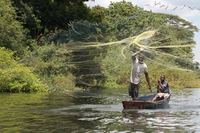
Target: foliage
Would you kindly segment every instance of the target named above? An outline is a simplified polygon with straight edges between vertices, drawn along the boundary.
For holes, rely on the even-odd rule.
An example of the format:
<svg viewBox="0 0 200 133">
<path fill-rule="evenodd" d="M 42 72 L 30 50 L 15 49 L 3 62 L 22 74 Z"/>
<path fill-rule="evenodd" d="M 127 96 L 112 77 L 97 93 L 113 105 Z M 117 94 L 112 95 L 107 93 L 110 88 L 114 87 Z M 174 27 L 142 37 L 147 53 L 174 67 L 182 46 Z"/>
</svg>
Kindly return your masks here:
<svg viewBox="0 0 200 133">
<path fill-rule="evenodd" d="M 43 45 L 49 45 L 53 43 L 57 45 L 57 47 L 65 47 L 65 51 L 71 52 L 71 57 L 69 64 L 71 64 L 74 66 L 69 68 L 70 72 L 76 77 L 76 85 L 79 86 L 85 86 L 98 85 L 103 85 L 104 82 L 106 78 L 102 73 L 101 66 L 101 61 L 104 57 L 108 47 L 107 46 L 101 47 L 91 47 L 91 45 L 96 43 L 99 42 L 107 42 L 112 41 L 117 39 L 110 37 L 113 35 L 107 36 L 111 32 L 106 29 L 109 28 L 109 24 L 105 22 L 103 23 L 99 23 L 98 25 L 90 23 L 86 21 L 74 21 L 70 23 L 71 27 L 68 32 L 63 30 L 57 30 L 54 32 L 49 34 L 44 38 L 40 39 L 40 44 Z M 67 58 L 68 54 L 64 54 L 62 58 Z M 51 58 L 51 56 L 47 54 L 43 56 L 46 56 Z M 94 42 L 90 44 L 86 43 L 89 42 Z M 43 55 L 40 50 L 41 55 Z M 81 44 L 78 43 L 81 41 Z"/>
<path fill-rule="evenodd" d="M 169 63 L 166 65 L 173 65 L 172 67 L 178 66 L 178 67 L 196 70 L 196 64 L 192 61 L 194 54 L 190 52 L 192 52 L 192 45 L 187 47 L 183 47 L 180 45 L 192 44 L 196 43 L 192 40 L 195 31 L 198 31 L 197 27 L 193 25 L 189 22 L 176 16 L 169 14 L 163 14 L 155 13 L 144 11 L 136 6 L 134 6 L 128 2 L 123 1 L 121 2 L 111 3 L 108 9 L 108 15 L 112 18 L 110 22 L 114 25 L 116 39 L 120 40 L 132 36 L 132 37 L 138 35 L 144 31 L 154 29 L 158 30 L 157 35 L 148 42 L 145 41 L 140 43 L 145 47 L 149 47 L 148 45 L 152 44 L 151 47 L 157 46 L 161 48 L 156 49 L 149 49 L 149 54 L 145 53 L 149 58 L 152 61 L 157 63 L 155 56 L 163 60 L 158 62 L 163 62 L 162 66 L 167 62 Z M 108 80 L 118 83 L 127 84 L 129 79 L 130 61 L 124 60 L 122 64 L 116 59 L 124 59 L 121 57 L 119 58 L 120 48 L 122 51 L 123 47 L 118 44 L 118 48 L 113 46 L 113 54 L 108 53 L 105 59 L 105 64 L 103 65 L 108 76 Z M 161 46 L 172 46 L 172 48 L 163 48 Z M 138 48 L 132 47 L 133 52 L 137 51 Z M 132 56 L 127 54 L 124 58 L 130 57 Z M 189 76 L 194 76 L 191 72 Z M 154 67 L 157 68 L 157 66 L 150 64 Z"/>
<path fill-rule="evenodd" d="M 37 67 L 36 72 L 45 77 L 54 77 L 65 74 L 69 75 L 70 72 L 74 77 L 74 82 L 77 86 L 81 87 L 104 86 L 104 85 L 109 86 L 110 84 L 118 86 L 124 86 L 128 84 L 129 80 L 131 65 L 130 57 L 133 52 L 137 51 L 139 46 L 133 43 L 138 36 L 145 31 L 155 29 L 158 31 L 154 37 L 154 38 L 146 40 L 144 39 L 138 43 L 148 48 L 145 54 L 148 58 L 152 67 L 157 68 L 157 66 L 150 61 L 163 63 L 168 62 L 168 66 L 172 65 L 180 67 L 184 67 L 184 65 L 177 62 L 177 59 L 180 58 L 176 51 L 183 55 L 182 58 L 185 59 L 184 56 L 189 56 L 187 64 L 194 67 L 194 65 L 190 60 L 192 56 L 190 53 L 190 48 L 182 47 L 178 48 L 166 48 L 148 49 L 149 45 L 153 47 L 170 45 L 174 45 L 178 46 L 186 44 L 187 38 L 182 42 L 175 40 L 180 40 L 181 32 L 178 31 L 182 30 L 186 32 L 192 32 L 196 30 L 190 23 L 172 15 L 166 15 L 166 16 L 142 10 L 136 6 L 133 6 L 131 3 L 121 2 L 112 3 L 107 9 L 97 6 L 91 9 L 93 16 L 92 21 L 96 20 L 101 22 L 99 23 L 91 23 L 88 21 L 70 21 L 68 31 L 62 30 L 55 30 L 39 40 L 41 47 L 36 53 L 37 57 L 32 60 L 37 61 Z M 169 22 L 168 18 L 172 19 L 173 18 L 180 22 L 180 28 L 179 30 Z M 59 57 L 65 58 L 68 60 L 63 60 L 58 63 L 54 61 L 58 58 L 54 55 L 59 55 Z M 190 26 L 192 28 L 186 29 L 181 24 L 185 22 L 186 27 Z M 192 34 L 188 34 L 189 38 L 191 38 L 187 40 L 192 42 Z M 155 82 L 155 77 L 150 76 L 154 85 Z M 66 66 L 62 64 L 66 62 L 71 65 Z M 64 72 L 61 66 L 65 66 L 66 71 Z M 158 71 L 158 75 L 160 75 L 161 71 Z M 121 7 L 130 7 L 125 9 Z M 62 49 L 65 48 L 65 53 Z M 66 54 L 61 54 L 62 52 Z M 162 59 L 161 61 L 157 59 Z"/>
<path fill-rule="evenodd" d="M 123 1 L 119 2 L 111 2 L 110 6 L 106 8 L 100 6 L 96 6 L 91 9 L 84 5 L 82 0 L 78 2 L 70 0 L 25 0 L 12 0 L 18 16 L 17 17 L 13 7 L 5 13 L 2 10 L 4 21 L 7 15 L 11 18 L 12 22 L 7 19 L 5 24 L 0 20 L 4 27 L 10 27 L 6 32 L 1 34 L 2 38 L 8 37 L 5 42 L 0 44 L 18 52 L 25 50 L 26 46 L 33 47 L 32 43 L 20 43 L 25 37 L 30 41 L 27 36 L 23 36 L 26 30 L 22 26 L 29 30 L 33 39 L 40 35 L 36 41 L 38 45 L 31 49 L 33 51 L 25 56 L 20 62 L 24 63 L 25 65 L 17 63 L 14 58 L 5 54 L 5 58 L 7 62 L 2 62 L 1 78 L 3 83 L 5 79 L 8 84 L 4 85 L 7 90 L 10 88 L 14 91 L 35 91 L 37 86 L 29 87 L 35 83 L 44 84 L 37 79 L 33 72 L 37 74 L 49 87 L 59 89 L 57 90 L 72 89 L 77 87 L 81 87 L 85 88 L 90 87 L 123 87 L 128 86 L 131 67 L 131 57 L 132 53 L 137 51 L 140 46 L 144 46 L 146 48 L 144 53 L 147 58 L 146 63 L 149 67 L 150 77 L 154 88 L 160 75 L 164 74 L 168 76 L 171 88 L 194 87 L 200 86 L 192 81 L 198 81 L 198 77 L 195 73 L 174 69 L 175 68 L 183 68 L 195 70 L 198 69 L 198 63 L 193 63 L 193 57 L 192 48 L 195 43 L 193 39 L 194 32 L 198 31 L 197 27 L 193 25 L 189 22 L 175 15 L 167 14 L 154 13 L 150 11 L 146 11 L 134 5 L 130 2 Z M 147 31 L 156 31 L 152 38 L 146 39 L 140 36 Z M 180 76 L 187 77 L 192 80 L 190 83 L 182 82 L 185 79 Z M 146 84 L 142 81 L 142 88 L 146 88 Z M 19 33 L 19 38 L 16 38 L 16 33 Z M 7 73 L 13 73 L 9 78 Z M 12 4 L 7 1 L 10 8 Z M 5 65 L 9 66 L 5 70 Z M 16 24 L 13 27 L 12 23 Z M 32 66 L 34 70 L 30 69 Z"/>
<path fill-rule="evenodd" d="M 13 57 L 14 52 L 3 47 L 0 47 L 0 61 L 1 59 L 0 66 L 0 91 L 3 92 L 9 92 L 7 91 L 15 92 L 19 92 L 21 91 L 26 92 L 41 91 L 45 92 L 49 91 L 47 86 L 40 81 L 38 77 L 34 74 L 32 68 L 26 67 L 21 63 L 17 63 L 15 57 Z"/>
<path fill-rule="evenodd" d="M 165 21 L 164 25 L 163 25 L 159 27 L 157 26 L 159 29 L 159 33 L 155 39 L 151 40 L 156 42 L 151 46 L 161 46 L 159 49 L 160 52 L 164 52 L 171 55 L 176 56 L 175 61 L 178 65 L 185 68 L 194 69 L 195 64 L 193 61 L 194 54 L 192 53 L 192 49 L 194 46 L 196 42 L 193 40 L 194 36 L 194 32 L 198 32 L 198 28 L 196 26 L 192 25 L 192 23 L 185 20 L 175 15 L 157 13 L 157 15 L 162 17 Z M 186 47 L 184 45 L 191 45 Z M 170 47 L 166 47 L 167 46 L 168 46 Z"/>
<path fill-rule="evenodd" d="M 108 22 L 113 28 L 114 35 L 115 35 L 118 40 L 120 40 L 128 37 L 137 35 L 147 30 L 151 30 L 156 28 L 156 26 L 159 26 L 163 24 L 164 22 L 163 18 L 152 12 L 146 11 L 141 8 L 140 8 L 137 6 L 132 5 L 132 3 L 130 2 L 123 1 L 119 2 L 111 2 L 111 3 L 108 8 L 104 8 L 99 6 L 96 6 L 91 9 L 91 13 L 93 14 L 93 17 L 95 17 L 98 19 L 97 21 L 101 20 L 103 22 Z"/>
<path fill-rule="evenodd" d="M 39 47 L 37 50 L 38 51 L 35 51 L 23 58 L 22 62 L 23 62 L 28 66 L 34 67 L 34 73 L 36 73 L 40 76 L 42 81 L 46 83 L 50 88 L 58 90 L 63 90 L 66 88 L 71 89 L 75 89 L 75 78 L 70 72 L 70 70 L 75 66 L 71 63 L 70 62 L 71 58 L 72 58 L 70 50 L 68 50 L 66 45 L 62 44 L 56 45 L 52 42 L 51 44 L 48 44 L 49 40 L 45 43 L 43 42 L 44 45 Z M 50 35 L 49 34 L 49 38 L 54 39 L 50 37 Z"/>
<path fill-rule="evenodd" d="M 25 4 L 22 0 L 11 0 L 13 1 L 12 5 L 13 5 L 16 11 L 17 15 L 16 21 L 17 19 L 18 21 L 23 23 L 21 24 L 30 31 L 29 32 L 32 38 L 34 38 L 38 37 L 39 32 L 42 28 L 41 23 L 40 25 L 41 21 L 36 15 L 35 15 L 33 11 L 33 7 L 29 6 L 26 2 Z"/>
<path fill-rule="evenodd" d="M 106 16 L 107 10 L 108 9 L 100 6 L 95 6 L 91 8 L 91 15 L 90 22 L 96 23 L 107 22 L 109 21 L 109 18 L 105 18 L 108 16 Z"/>
<path fill-rule="evenodd" d="M 19 0 L 11 0 L 13 1 L 13 5 L 17 10 L 18 16 L 19 14 L 18 21 L 23 22 L 23 26 L 28 29 L 29 29 L 31 37 L 35 39 L 40 35 L 42 36 L 47 34 L 53 30 L 58 29 L 68 29 L 68 25 L 69 21 L 76 20 L 85 20 L 89 19 L 90 15 L 90 10 L 83 2 L 88 0 L 79 0 L 75 1 L 69 0 L 29 0 Z"/>
<path fill-rule="evenodd" d="M 0 30 L 2 31 L 0 35 L 0 45 L 1 47 L 5 47 L 14 51 L 16 51 L 15 55 L 22 57 L 24 54 L 27 47 L 28 38 L 26 38 L 26 30 L 25 30 L 20 22 L 16 21 L 16 13 L 14 9 L 11 4 L 10 0 L 0 0 L 0 15 L 1 13 L 0 20 Z"/>
<path fill-rule="evenodd" d="M 169 14 L 154 13 L 146 11 L 144 11 L 136 6 L 133 6 L 131 3 L 123 1 L 121 2 L 111 3 L 109 7 L 109 15 L 112 16 L 114 21 L 111 23 L 115 24 L 116 28 L 116 36 L 118 39 L 122 39 L 127 37 L 132 36 L 138 35 L 146 30 L 149 30 L 154 29 L 158 30 L 157 35 L 149 42 L 149 46 L 152 43 L 151 47 L 159 47 L 155 50 L 151 50 L 156 53 L 159 52 L 168 55 L 174 56 L 173 60 L 178 66 L 182 67 L 195 70 L 194 69 L 198 68 L 198 64 L 197 63 L 193 61 L 194 54 L 192 53 L 192 49 L 196 43 L 193 39 L 194 35 L 194 32 L 198 32 L 198 28 L 191 23 L 177 16 Z M 126 7 L 131 7 L 133 8 L 129 8 L 123 9 L 124 5 Z M 148 45 L 148 42 L 145 42 L 145 44 L 140 44 L 143 45 Z"/>
<path fill-rule="evenodd" d="M 159 80 L 161 75 L 165 75 L 166 77 L 166 81 L 168 81 L 171 89 L 173 90 L 174 89 L 191 88 L 199 88 L 200 86 L 199 78 L 200 78 L 199 74 L 194 71 L 191 71 L 186 69 L 182 69 L 174 67 L 166 67 L 159 64 L 155 64 L 148 61 L 146 63 L 148 64 L 149 70 L 149 74 L 151 83 L 153 90 L 156 90 L 157 82 Z M 146 81 L 144 76 L 142 80 L 141 88 L 146 89 L 148 88 L 147 84 L 145 83 Z"/>
</svg>

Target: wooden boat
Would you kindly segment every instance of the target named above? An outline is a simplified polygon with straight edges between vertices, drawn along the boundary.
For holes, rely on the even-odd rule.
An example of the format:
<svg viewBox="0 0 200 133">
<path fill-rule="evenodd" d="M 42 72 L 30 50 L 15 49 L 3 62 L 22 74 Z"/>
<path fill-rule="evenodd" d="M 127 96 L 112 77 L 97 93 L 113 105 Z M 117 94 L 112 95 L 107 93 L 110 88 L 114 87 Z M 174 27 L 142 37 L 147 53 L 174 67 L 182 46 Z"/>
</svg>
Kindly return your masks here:
<svg viewBox="0 0 200 133">
<path fill-rule="evenodd" d="M 139 96 L 137 100 L 132 100 L 122 101 L 122 102 L 124 109 L 149 109 L 162 108 L 167 107 L 170 99 L 171 94 L 165 93 L 158 93 L 154 94 L 145 96 L 140 97 Z"/>
</svg>

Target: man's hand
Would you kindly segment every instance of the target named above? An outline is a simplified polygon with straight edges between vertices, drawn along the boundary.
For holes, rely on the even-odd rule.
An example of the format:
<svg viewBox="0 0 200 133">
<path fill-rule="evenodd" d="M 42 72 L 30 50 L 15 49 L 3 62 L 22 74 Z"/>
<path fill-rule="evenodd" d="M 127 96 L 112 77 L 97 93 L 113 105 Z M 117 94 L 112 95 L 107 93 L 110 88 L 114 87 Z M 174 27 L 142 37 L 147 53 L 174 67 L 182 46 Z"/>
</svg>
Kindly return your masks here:
<svg viewBox="0 0 200 133">
<path fill-rule="evenodd" d="M 143 51 L 145 49 L 142 47 L 141 46 L 140 51 Z"/>
<path fill-rule="evenodd" d="M 144 48 L 140 47 L 140 50 L 138 51 L 131 55 L 133 56 L 131 57 L 135 56 L 144 50 Z"/>
</svg>

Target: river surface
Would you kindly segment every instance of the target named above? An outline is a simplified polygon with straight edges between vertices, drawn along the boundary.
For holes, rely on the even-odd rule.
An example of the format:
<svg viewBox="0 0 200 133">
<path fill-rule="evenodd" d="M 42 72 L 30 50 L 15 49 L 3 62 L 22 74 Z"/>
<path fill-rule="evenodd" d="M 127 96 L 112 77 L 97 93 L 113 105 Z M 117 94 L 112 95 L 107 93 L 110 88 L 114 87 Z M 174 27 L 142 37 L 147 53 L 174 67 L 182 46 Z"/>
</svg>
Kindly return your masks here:
<svg viewBox="0 0 200 133">
<path fill-rule="evenodd" d="M 171 98 L 169 103 L 169 107 L 162 109 L 134 109 L 124 110 L 121 101 L 130 99 L 126 89 L 105 89 L 103 90 L 97 90 L 93 92 L 89 92 L 79 91 L 69 94 L 59 92 L 55 92 L 47 94 L 43 93 L 0 93 L 0 133 L 77 133 L 128 133 L 132 132 L 141 133 L 166 133 L 170 132 L 181 133 L 200 133 L 200 89 L 195 89 L 173 90 Z M 145 90 L 140 90 L 140 96 L 150 94 Z"/>
</svg>

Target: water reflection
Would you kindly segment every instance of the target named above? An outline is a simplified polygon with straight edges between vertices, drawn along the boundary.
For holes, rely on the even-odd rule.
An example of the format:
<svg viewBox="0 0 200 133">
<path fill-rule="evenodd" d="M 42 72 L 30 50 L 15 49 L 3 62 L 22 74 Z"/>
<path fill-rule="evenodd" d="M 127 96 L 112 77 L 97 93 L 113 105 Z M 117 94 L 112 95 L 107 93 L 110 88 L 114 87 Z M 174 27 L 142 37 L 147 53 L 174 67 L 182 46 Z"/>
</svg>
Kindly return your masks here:
<svg viewBox="0 0 200 133">
<path fill-rule="evenodd" d="M 136 109 L 124 110 L 121 101 L 130 97 L 127 94 L 127 90 L 121 89 L 116 90 L 110 89 L 106 90 L 96 91 L 98 92 L 77 92 L 68 94 L 57 92 L 46 94 L 41 93 L 31 94 L 22 93 L 18 94 L 4 93 L 0 94 L 0 100 L 1 104 L 0 109 L 0 132 L 49 132 L 54 133 L 61 132 L 74 132 L 72 133 L 81 132 L 93 133 L 116 132 L 138 132 L 142 133 L 151 132 L 155 133 L 159 132 L 196 132 L 200 131 L 200 97 L 199 99 L 200 89 L 187 89 L 179 91 L 174 91 L 171 97 L 168 108 L 160 109 L 142 109 L 140 110 Z M 140 95 L 146 95 L 147 91 Z"/>
</svg>

